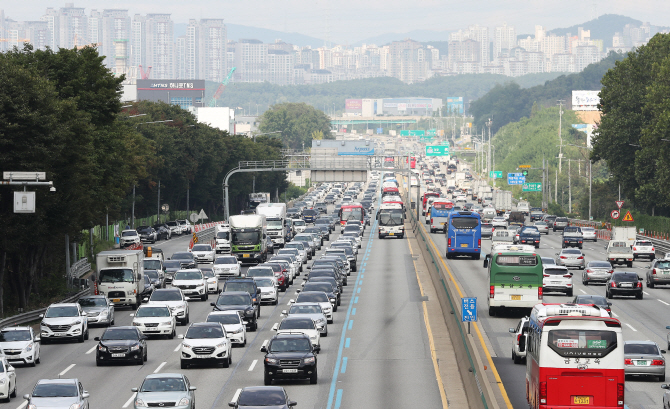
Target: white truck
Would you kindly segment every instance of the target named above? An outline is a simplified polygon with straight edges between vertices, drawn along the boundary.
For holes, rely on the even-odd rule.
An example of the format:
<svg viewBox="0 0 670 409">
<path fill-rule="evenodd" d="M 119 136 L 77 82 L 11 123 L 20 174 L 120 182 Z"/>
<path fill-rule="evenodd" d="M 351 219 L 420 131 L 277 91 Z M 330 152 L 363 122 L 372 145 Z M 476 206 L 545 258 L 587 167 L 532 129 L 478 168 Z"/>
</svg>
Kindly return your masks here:
<svg viewBox="0 0 670 409">
<path fill-rule="evenodd" d="M 144 290 L 144 250 L 111 250 L 99 252 L 96 256 L 96 271 L 98 290 L 101 295 L 105 295 L 108 299 L 116 305 L 128 305 L 136 310 L 141 303 L 141 295 Z"/>
<path fill-rule="evenodd" d="M 612 240 L 617 241 L 625 241 L 631 248 L 636 240 L 636 235 L 637 229 L 633 226 L 627 227 L 629 226 L 614 226 L 613 229 L 613 235 Z"/>
<path fill-rule="evenodd" d="M 483 198 L 488 195 L 490 195 L 492 190 L 491 186 L 483 184 L 479 184 L 481 185 L 477 188 L 477 202 L 482 203 Z"/>
<path fill-rule="evenodd" d="M 452 175 L 454 175 L 454 179 L 457 183 L 460 180 L 465 180 L 465 173 L 463 172 L 457 172 Z"/>
<path fill-rule="evenodd" d="M 522 213 L 525 215 L 523 216 L 528 216 L 530 213 L 530 206 L 529 202 L 525 201 L 519 201 L 517 204 L 517 211 Z"/>
<path fill-rule="evenodd" d="M 231 229 L 229 224 L 216 224 L 215 242 L 216 240 L 215 248 L 216 254 L 231 254 L 231 246 L 230 242 L 231 238 Z"/>
<path fill-rule="evenodd" d="M 496 190 L 493 195 L 493 200 L 494 206 L 498 215 L 503 215 L 507 211 L 512 211 L 512 192 L 508 191 Z"/>
<path fill-rule="evenodd" d="M 284 247 L 285 241 L 288 235 L 287 229 L 286 210 L 286 203 L 260 203 L 256 209 L 256 214 L 260 214 L 265 215 L 267 223 L 267 233 L 270 237 L 275 247 Z"/>
</svg>

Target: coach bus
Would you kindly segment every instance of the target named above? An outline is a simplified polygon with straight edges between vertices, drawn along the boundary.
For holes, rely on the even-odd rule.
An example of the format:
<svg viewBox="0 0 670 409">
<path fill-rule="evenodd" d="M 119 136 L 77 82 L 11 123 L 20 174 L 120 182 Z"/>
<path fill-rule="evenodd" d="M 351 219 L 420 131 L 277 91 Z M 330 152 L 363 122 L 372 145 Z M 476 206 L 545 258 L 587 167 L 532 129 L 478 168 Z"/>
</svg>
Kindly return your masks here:
<svg viewBox="0 0 670 409">
<path fill-rule="evenodd" d="M 344 228 L 344 225 L 349 221 L 359 221 L 363 224 L 365 223 L 364 219 L 365 211 L 362 205 L 356 202 L 351 203 L 343 204 L 339 212 L 340 225 Z"/>
<path fill-rule="evenodd" d="M 537 304 L 530 314 L 527 345 L 526 386 L 526 397 L 531 408 L 538 409 L 583 407 L 588 408 L 624 408 L 625 375 L 624 345 L 620 320 L 610 317 L 606 310 L 593 305 L 559 304 Z"/>
<path fill-rule="evenodd" d="M 484 268 L 488 267 L 489 289 L 488 305 L 490 316 L 495 316 L 498 311 L 510 308 L 519 308 L 530 309 L 537 304 L 542 302 L 543 296 L 543 270 L 540 256 L 534 252 L 516 251 L 502 251 L 492 254 L 484 260 Z"/>
<path fill-rule="evenodd" d="M 381 204 L 377 214 L 378 226 L 378 236 L 380 239 L 388 237 L 395 237 L 404 238 L 404 220 L 403 207 L 401 203 L 393 202 Z"/>
<path fill-rule="evenodd" d="M 480 259 L 481 251 L 481 224 L 479 214 L 475 212 L 461 211 L 452 211 L 447 222 L 447 245 L 446 258 L 450 259 L 460 255 L 469 256 L 476 260 Z"/>
</svg>

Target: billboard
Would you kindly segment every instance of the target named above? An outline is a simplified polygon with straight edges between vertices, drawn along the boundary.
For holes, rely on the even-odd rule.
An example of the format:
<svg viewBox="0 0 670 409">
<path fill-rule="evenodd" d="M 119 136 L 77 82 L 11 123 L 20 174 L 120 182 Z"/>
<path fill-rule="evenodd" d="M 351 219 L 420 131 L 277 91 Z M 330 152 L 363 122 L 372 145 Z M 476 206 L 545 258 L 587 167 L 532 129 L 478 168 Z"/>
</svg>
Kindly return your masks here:
<svg viewBox="0 0 670 409">
<path fill-rule="evenodd" d="M 600 91 L 582 91 L 572 90 L 572 109 L 576 111 L 598 111 L 597 105 L 599 104 L 600 100 L 598 95 Z"/>
<path fill-rule="evenodd" d="M 463 97 L 447 97 L 446 102 L 446 108 L 448 114 L 463 114 L 464 108 Z"/>
<path fill-rule="evenodd" d="M 345 102 L 345 110 L 350 111 L 358 111 L 362 110 L 363 104 L 363 100 L 361 99 L 346 99 Z"/>
</svg>

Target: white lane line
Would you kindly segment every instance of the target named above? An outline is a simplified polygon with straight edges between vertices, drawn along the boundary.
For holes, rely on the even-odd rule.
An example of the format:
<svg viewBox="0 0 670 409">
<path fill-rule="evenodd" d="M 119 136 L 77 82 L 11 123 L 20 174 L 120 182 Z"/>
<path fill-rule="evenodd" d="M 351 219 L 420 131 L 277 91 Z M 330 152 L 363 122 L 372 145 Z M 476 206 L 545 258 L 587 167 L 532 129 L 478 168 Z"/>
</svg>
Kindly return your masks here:
<svg viewBox="0 0 670 409">
<path fill-rule="evenodd" d="M 123 408 L 127 408 L 132 403 L 135 398 L 137 394 L 138 393 L 133 393 L 129 399 L 122 407 Z"/>
<path fill-rule="evenodd" d="M 21 405 L 16 408 L 18 409 L 22 409 L 26 407 L 28 403 L 28 401 L 24 401 Z"/>
<path fill-rule="evenodd" d="M 249 371 L 253 371 L 254 368 L 257 363 L 258 360 L 257 359 L 253 361 L 250 366 L 248 370 Z"/>
<path fill-rule="evenodd" d="M 580 289 L 578 290 L 580 291 L 584 294 L 587 294 L 584 290 Z"/>
<path fill-rule="evenodd" d="M 94 352 L 98 345 L 93 346 L 90 350 L 89 349 L 86 353 L 86 354 L 90 354 Z"/>
<path fill-rule="evenodd" d="M 618 314 L 617 314 L 614 312 L 612 312 L 613 316 L 615 317 L 619 317 Z"/>
<path fill-rule="evenodd" d="M 643 291 L 643 294 L 646 295 L 651 295 L 645 291 Z"/>
<path fill-rule="evenodd" d="M 70 365 L 59 374 L 59 376 L 62 376 L 75 366 L 77 364 L 72 364 Z"/>
<path fill-rule="evenodd" d="M 179 344 L 174 350 L 174 352 L 176 352 L 180 350 L 181 348 L 181 344 Z"/>
<path fill-rule="evenodd" d="M 666 305 L 670 305 L 670 304 L 662 300 L 658 299 L 658 301 Z"/>
<path fill-rule="evenodd" d="M 155 374 L 159 372 L 167 363 L 168 362 L 162 362 L 153 373 Z"/>
<path fill-rule="evenodd" d="M 629 324 L 627 323 L 624 324 L 629 327 L 632 331 L 637 332 L 637 330 Z"/>
<path fill-rule="evenodd" d="M 232 402 L 237 402 L 238 399 L 242 389 L 237 389 L 231 401 Z"/>
</svg>

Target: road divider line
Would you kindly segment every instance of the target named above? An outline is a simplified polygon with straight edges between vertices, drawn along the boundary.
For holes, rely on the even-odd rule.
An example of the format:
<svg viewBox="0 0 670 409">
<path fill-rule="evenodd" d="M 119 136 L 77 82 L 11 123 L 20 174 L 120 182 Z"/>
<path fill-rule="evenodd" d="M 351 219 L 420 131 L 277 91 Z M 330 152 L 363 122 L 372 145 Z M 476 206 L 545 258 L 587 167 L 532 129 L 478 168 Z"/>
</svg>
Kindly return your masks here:
<svg viewBox="0 0 670 409">
<path fill-rule="evenodd" d="M 180 350 L 181 348 L 181 344 L 179 344 L 174 350 L 174 352 L 176 352 Z"/>
<path fill-rule="evenodd" d="M 90 354 L 95 351 L 95 350 L 97 347 L 97 345 L 94 346 L 89 350 L 85 353 L 87 354 Z"/>
<path fill-rule="evenodd" d="M 237 402 L 240 394 L 242 390 L 241 388 L 239 389 L 237 389 L 231 401 L 232 402 Z"/>
<path fill-rule="evenodd" d="M 60 371 L 59 376 L 62 376 L 75 366 L 76 366 L 76 364 L 72 364 L 70 365 L 61 372 Z"/>
<path fill-rule="evenodd" d="M 357 293 L 360 293 L 360 289 L 361 291 L 360 287 L 358 288 L 357 289 Z"/>
<path fill-rule="evenodd" d="M 580 289 L 578 290 L 584 294 L 587 294 L 584 290 Z"/>
<path fill-rule="evenodd" d="M 162 362 L 156 369 L 153 373 L 155 374 L 159 372 L 167 363 L 168 362 Z"/>
<path fill-rule="evenodd" d="M 662 300 L 658 299 L 658 301 L 666 305 L 670 305 L 670 304 Z"/>
<path fill-rule="evenodd" d="M 627 323 L 624 324 L 632 330 L 632 331 L 637 332 L 637 331 L 634 327 Z"/>
<path fill-rule="evenodd" d="M 355 297 L 354 302 L 354 304 L 357 304 L 358 302 L 358 297 Z"/>
<path fill-rule="evenodd" d="M 643 291 L 643 294 L 646 295 L 651 295 L 645 291 Z"/>
<path fill-rule="evenodd" d="M 253 371 L 253 370 L 256 365 L 258 361 L 257 358 L 255 361 L 254 359 L 250 366 L 248 370 L 249 371 Z"/>
<path fill-rule="evenodd" d="M 24 401 L 21 405 L 16 408 L 18 409 L 22 409 L 26 407 L 28 403 L 28 401 Z"/>
<path fill-rule="evenodd" d="M 351 330 L 353 325 L 353 320 L 349 320 L 348 329 L 349 330 Z"/>
<path fill-rule="evenodd" d="M 342 397 L 343 391 L 342 389 L 338 389 L 335 403 L 335 409 L 339 409 L 341 404 Z"/>
<path fill-rule="evenodd" d="M 355 315 L 356 313 L 356 308 L 353 308 L 352 313 L 351 315 Z"/>
<path fill-rule="evenodd" d="M 349 348 L 350 346 L 350 338 L 346 338 L 345 347 L 345 348 Z"/>
<path fill-rule="evenodd" d="M 348 359 L 347 357 L 343 357 L 342 360 L 342 368 L 340 372 L 343 373 L 347 372 L 346 371 L 346 368 Z"/>
<path fill-rule="evenodd" d="M 137 393 L 133 393 L 131 396 L 122 407 L 122 408 L 126 408 L 130 406 L 130 405 L 136 397 Z"/>
</svg>

